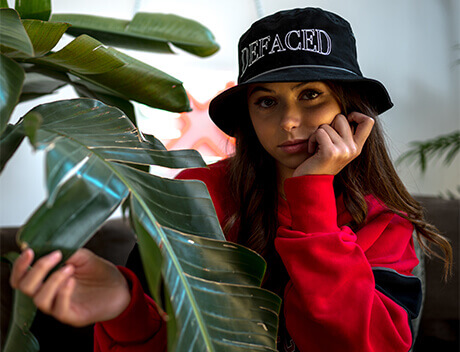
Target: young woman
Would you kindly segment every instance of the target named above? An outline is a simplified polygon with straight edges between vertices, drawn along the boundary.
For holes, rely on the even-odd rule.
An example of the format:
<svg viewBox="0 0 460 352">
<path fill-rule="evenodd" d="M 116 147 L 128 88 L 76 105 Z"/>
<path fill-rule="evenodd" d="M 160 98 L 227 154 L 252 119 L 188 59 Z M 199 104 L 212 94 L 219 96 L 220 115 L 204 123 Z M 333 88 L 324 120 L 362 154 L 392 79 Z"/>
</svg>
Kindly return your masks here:
<svg viewBox="0 0 460 352">
<path fill-rule="evenodd" d="M 354 36 L 347 21 L 336 15 L 319 9 L 307 8 L 280 12 L 257 21 L 239 40 L 239 84 L 214 98 L 210 106 L 210 116 L 221 129 L 237 139 L 235 156 L 204 169 L 184 170 L 177 178 L 203 180 L 207 185 L 227 239 L 248 246 L 263 255 L 269 264 L 263 286 L 283 297 L 278 349 L 282 351 L 408 351 L 413 343 L 410 320 L 418 315 L 421 299 L 420 281 L 411 274 L 418 261 L 414 251 L 413 229 L 421 243 L 433 243 L 441 246 L 449 266 L 451 253 L 450 245 L 423 217 L 421 207 L 408 193 L 397 176 L 387 153 L 377 115 L 392 107 L 388 93 L 380 82 L 363 77 L 357 62 Z M 131 270 L 114 266 L 82 248 L 64 266 L 43 282 L 50 269 L 59 263 L 59 251 L 44 257 L 27 270 L 33 259 L 33 252 L 27 249 L 15 263 L 11 279 L 12 286 L 31 296 L 39 308 L 66 323 L 78 326 L 95 323 L 95 351 L 164 351 L 166 347 L 166 328 L 153 301 L 144 294 L 139 280 Z M 137 262 L 135 252 L 130 261 Z"/>
</svg>

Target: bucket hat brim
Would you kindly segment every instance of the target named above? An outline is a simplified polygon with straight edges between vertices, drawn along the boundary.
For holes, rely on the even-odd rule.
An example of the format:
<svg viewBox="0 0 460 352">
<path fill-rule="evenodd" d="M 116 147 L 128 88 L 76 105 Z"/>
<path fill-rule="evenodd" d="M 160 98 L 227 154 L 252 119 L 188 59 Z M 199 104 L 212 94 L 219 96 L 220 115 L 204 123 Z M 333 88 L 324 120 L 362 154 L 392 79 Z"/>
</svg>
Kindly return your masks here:
<svg viewBox="0 0 460 352">
<path fill-rule="evenodd" d="M 281 82 L 302 82 L 323 81 L 328 80 L 338 82 L 346 82 L 349 87 L 361 94 L 366 98 L 378 114 L 382 114 L 393 106 L 390 96 L 383 84 L 376 80 L 360 76 L 351 71 L 340 68 L 317 65 L 299 65 L 295 66 L 281 67 L 271 71 L 267 71 L 246 81 L 224 91 L 215 97 L 210 103 L 209 110 L 209 114 L 214 123 L 224 132 L 228 135 L 233 136 L 242 118 L 248 118 L 247 97 L 247 89 L 248 85 L 256 83 Z"/>
</svg>

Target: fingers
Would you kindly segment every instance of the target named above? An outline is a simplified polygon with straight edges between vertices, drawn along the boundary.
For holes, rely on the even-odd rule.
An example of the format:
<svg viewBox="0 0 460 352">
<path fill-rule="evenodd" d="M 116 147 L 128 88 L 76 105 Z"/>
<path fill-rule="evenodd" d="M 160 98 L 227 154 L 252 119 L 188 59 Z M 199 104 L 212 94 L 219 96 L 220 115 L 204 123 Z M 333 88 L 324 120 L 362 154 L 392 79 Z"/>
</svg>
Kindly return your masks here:
<svg viewBox="0 0 460 352">
<path fill-rule="evenodd" d="M 321 125 L 316 131 L 309 139 L 309 151 L 310 153 L 314 153 L 316 148 L 319 147 L 333 147 L 334 141 L 332 140 L 336 138 L 332 134 L 335 133 L 330 126 L 326 125 Z"/>
<path fill-rule="evenodd" d="M 326 124 L 319 126 L 319 127 L 312 136 L 311 135 L 308 141 L 308 152 L 311 154 L 315 153 L 317 147 L 324 150 L 339 149 L 343 149 L 346 145 L 341 135 L 332 127 Z M 348 138 L 352 140 L 352 136 Z"/>
<path fill-rule="evenodd" d="M 49 278 L 44 282 L 43 281 L 52 269 L 59 263 L 62 258 L 62 253 L 59 251 L 55 251 L 37 260 L 31 268 L 31 266 L 34 256 L 32 249 L 27 249 L 18 257 L 13 266 L 10 281 L 12 287 L 21 291 L 25 294 L 33 298 L 34 304 L 42 311 L 64 322 L 69 319 L 68 312 L 70 307 L 71 297 L 75 287 L 75 280 L 72 276 L 75 271 L 74 265 L 68 264 L 51 274 Z"/>
<path fill-rule="evenodd" d="M 71 265 L 67 265 L 52 274 L 40 288 L 37 292 L 33 298 L 35 304 L 39 309 L 48 314 L 52 314 L 53 306 L 56 296 L 62 291 L 66 289 L 62 286 L 65 285 L 69 278 L 74 272 L 74 267 Z"/>
<path fill-rule="evenodd" d="M 21 275 L 21 276 L 17 282 L 14 282 L 14 287 L 20 290 L 24 293 L 29 296 L 33 296 L 37 291 L 40 287 L 44 279 L 52 269 L 58 264 L 62 257 L 62 253 L 59 251 L 55 251 L 39 259 L 29 270 L 23 271 L 23 266 L 21 265 L 18 271 L 18 276 Z"/>
<path fill-rule="evenodd" d="M 13 265 L 11 274 L 10 279 L 10 285 L 15 289 L 17 289 L 20 281 L 27 272 L 29 267 L 33 261 L 34 255 L 33 251 L 29 248 L 22 252 L 22 253 L 16 260 Z"/>
<path fill-rule="evenodd" d="M 338 114 L 333 121 L 331 125 L 332 127 L 342 139 L 344 139 L 346 143 L 354 142 L 353 141 L 353 132 L 349 122 L 345 116 L 341 114 Z"/>
<path fill-rule="evenodd" d="M 348 115 L 348 122 L 355 122 L 358 124 L 355 132 L 353 136 L 354 141 L 359 147 L 361 149 L 371 132 L 374 125 L 375 121 L 374 119 L 364 114 L 357 112 L 353 112 Z"/>
<path fill-rule="evenodd" d="M 346 147 L 351 155 L 358 153 L 358 155 L 371 132 L 375 121 L 370 117 L 364 114 L 357 112 L 352 112 L 346 118 L 343 114 L 338 114 L 333 121 L 330 126 L 324 125 L 320 127 L 326 131 L 334 144 L 338 146 L 342 145 Z M 356 125 L 351 126 L 350 123 L 355 123 Z"/>
<path fill-rule="evenodd" d="M 70 317 L 69 315 L 71 303 L 71 297 L 76 285 L 76 280 L 71 276 L 65 283 L 63 287 L 59 291 L 56 298 L 53 315 L 59 320 L 63 322 L 69 322 Z M 73 325 L 77 326 L 75 323 Z"/>
</svg>

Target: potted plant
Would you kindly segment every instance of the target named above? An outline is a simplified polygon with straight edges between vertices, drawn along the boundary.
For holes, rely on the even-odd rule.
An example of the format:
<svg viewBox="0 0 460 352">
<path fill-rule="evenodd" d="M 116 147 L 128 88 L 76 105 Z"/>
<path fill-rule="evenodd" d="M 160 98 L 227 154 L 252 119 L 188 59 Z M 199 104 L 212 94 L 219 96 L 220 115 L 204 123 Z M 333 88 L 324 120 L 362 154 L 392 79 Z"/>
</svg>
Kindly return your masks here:
<svg viewBox="0 0 460 352">
<path fill-rule="evenodd" d="M 192 336 L 196 343 L 186 349 L 192 351 L 227 351 L 258 348 L 271 351 L 275 348 L 280 298 L 260 287 L 266 263 L 255 253 L 241 246 L 227 245 L 206 188 L 202 182 L 165 179 L 140 170 L 132 165 L 158 165 L 171 168 L 199 167 L 205 165 L 197 151 L 167 151 L 155 137 L 141 133 L 132 122 L 135 118 L 131 100 L 171 111 L 185 111 L 189 109 L 187 97 L 180 81 L 107 45 L 127 46 L 143 50 L 171 52 L 171 44 L 198 56 L 208 56 L 218 49 L 211 32 L 196 22 L 172 15 L 138 13 L 131 21 L 76 15 L 56 15 L 50 18 L 51 0 L 16 1 L 16 9 L 9 9 L 6 0 L 0 0 L 0 41 L 1 95 L 6 98 L 0 101 L 0 170 L 26 137 L 35 149 L 46 151 L 46 177 L 48 196 L 19 231 L 17 238 L 19 246 L 33 248 L 37 258 L 58 248 L 64 253 L 63 261 L 86 242 L 123 201 L 128 201 L 150 290 L 155 299 L 168 313 L 168 350 L 184 351 L 184 342 Z M 4 351 L 38 351 L 39 345 L 29 331 L 36 309 L 28 297 L 16 291 L 13 316 Z M 15 124 L 8 124 L 11 113 L 18 102 L 53 92 L 64 84 L 71 84 L 82 98 L 52 102 L 34 107 Z M 53 52 L 53 48 L 65 31 L 78 37 L 61 50 Z M 225 315 L 219 326 L 205 318 L 210 314 Z M 160 280 L 165 282 L 165 302 L 161 302 Z M 206 304 L 210 299 L 223 303 L 211 306 Z M 171 298 L 168 293 L 174 291 L 182 293 Z M 14 260 L 15 254 L 9 254 L 8 259 Z M 237 318 L 239 324 L 231 324 Z"/>
</svg>

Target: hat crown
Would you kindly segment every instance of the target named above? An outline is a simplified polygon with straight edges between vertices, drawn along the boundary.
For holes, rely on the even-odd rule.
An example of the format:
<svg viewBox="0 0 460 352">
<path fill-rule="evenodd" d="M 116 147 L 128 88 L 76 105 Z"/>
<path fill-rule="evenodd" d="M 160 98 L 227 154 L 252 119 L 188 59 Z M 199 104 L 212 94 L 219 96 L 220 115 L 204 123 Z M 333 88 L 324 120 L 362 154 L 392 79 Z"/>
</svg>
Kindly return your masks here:
<svg viewBox="0 0 460 352">
<path fill-rule="evenodd" d="M 247 86 L 254 83 L 332 81 L 345 86 L 348 91 L 355 91 L 378 113 L 382 113 L 393 106 L 387 90 L 381 82 L 363 76 L 358 65 L 355 39 L 350 24 L 343 18 L 333 13 L 317 8 L 305 8 L 278 12 L 258 20 L 241 36 L 238 47 L 239 51 L 239 71 L 238 84 L 222 92 L 211 101 L 209 109 L 210 117 L 222 131 L 233 136 L 241 125 L 241 121 L 248 118 L 247 93 Z"/>
<path fill-rule="evenodd" d="M 305 68 L 319 66 L 334 67 L 338 69 L 350 71 L 358 76 L 362 76 L 357 60 L 355 37 L 348 21 L 333 13 L 317 8 L 304 8 L 281 11 L 256 21 L 241 37 L 238 46 L 239 60 L 239 69 L 238 84 L 254 80 L 273 70 L 280 70 L 287 67 L 294 67 Z"/>
</svg>

